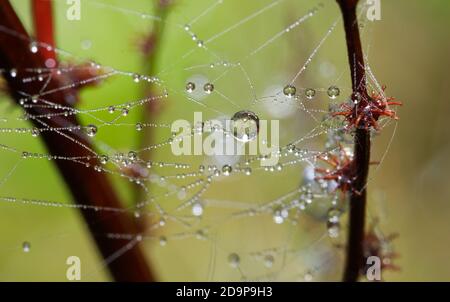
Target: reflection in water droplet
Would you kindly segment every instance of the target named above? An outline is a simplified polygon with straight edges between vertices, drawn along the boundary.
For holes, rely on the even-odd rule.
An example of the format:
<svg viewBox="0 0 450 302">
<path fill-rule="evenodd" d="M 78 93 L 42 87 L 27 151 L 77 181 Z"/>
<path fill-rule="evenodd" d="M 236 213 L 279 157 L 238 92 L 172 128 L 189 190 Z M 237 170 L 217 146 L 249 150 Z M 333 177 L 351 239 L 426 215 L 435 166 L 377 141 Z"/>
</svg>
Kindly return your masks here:
<svg viewBox="0 0 450 302">
<path fill-rule="evenodd" d="M 231 120 L 232 122 L 231 127 L 232 125 L 233 134 L 236 139 L 243 142 L 248 142 L 253 140 L 257 137 L 259 130 L 259 117 L 254 113 L 250 111 L 244 110 L 238 112 L 234 114 Z"/>
<path fill-rule="evenodd" d="M 232 170 L 232 167 L 229 165 L 225 165 L 222 167 L 222 171 L 225 176 L 231 175 L 230 174 Z"/>
<path fill-rule="evenodd" d="M 334 86 L 330 86 L 327 91 L 328 96 L 332 99 L 334 99 L 338 97 L 340 93 L 340 89 L 338 87 Z"/>
<path fill-rule="evenodd" d="M 107 155 L 101 155 L 100 158 L 100 163 L 105 164 L 108 162 L 109 158 Z"/>
<path fill-rule="evenodd" d="M 305 94 L 306 98 L 310 100 L 313 99 L 316 93 L 316 91 L 314 89 L 310 88 L 309 88 L 305 90 Z"/>
<path fill-rule="evenodd" d="M 187 83 L 185 88 L 187 92 L 192 93 L 195 89 L 196 85 L 195 87 L 195 83 L 191 82 L 189 82 Z"/>
<path fill-rule="evenodd" d="M 204 88 L 204 90 L 207 94 L 211 94 L 212 93 L 214 89 L 214 85 L 211 83 L 206 83 L 203 88 Z"/>
<path fill-rule="evenodd" d="M 296 87 L 292 85 L 289 85 L 285 86 L 283 90 L 283 94 L 288 97 L 292 97 L 295 96 L 296 92 Z"/>
<path fill-rule="evenodd" d="M 87 126 L 87 135 L 91 137 L 95 136 L 97 132 L 97 127 L 95 125 L 91 124 Z"/>
</svg>

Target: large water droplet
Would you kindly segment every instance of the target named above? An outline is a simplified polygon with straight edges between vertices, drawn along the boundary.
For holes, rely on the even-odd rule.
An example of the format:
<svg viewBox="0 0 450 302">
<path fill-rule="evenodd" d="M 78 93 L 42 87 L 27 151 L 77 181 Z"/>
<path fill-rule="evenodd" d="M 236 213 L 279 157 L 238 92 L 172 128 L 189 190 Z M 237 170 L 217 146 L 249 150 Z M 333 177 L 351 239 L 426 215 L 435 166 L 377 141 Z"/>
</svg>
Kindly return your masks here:
<svg viewBox="0 0 450 302">
<path fill-rule="evenodd" d="M 229 165 L 225 165 L 222 167 L 222 171 L 225 176 L 229 176 L 232 171 L 232 167 Z"/>
<path fill-rule="evenodd" d="M 327 91 L 328 96 L 332 99 L 334 99 L 338 97 L 340 93 L 340 89 L 338 87 L 334 86 L 330 86 Z"/>
<path fill-rule="evenodd" d="M 129 151 L 128 155 L 128 159 L 132 161 L 136 161 L 138 157 L 136 152 L 134 151 Z"/>
<path fill-rule="evenodd" d="M 135 83 L 139 83 L 141 78 L 141 75 L 137 74 L 133 74 L 132 76 L 133 80 Z"/>
<path fill-rule="evenodd" d="M 109 158 L 107 155 L 101 155 L 100 158 L 100 163 L 105 164 L 108 162 Z"/>
<path fill-rule="evenodd" d="M 214 85 L 211 83 L 206 83 L 203 88 L 204 88 L 205 93 L 210 94 L 212 93 L 214 89 Z"/>
<path fill-rule="evenodd" d="M 305 94 L 306 98 L 310 100 L 313 99 L 316 93 L 316 91 L 315 90 L 311 88 L 307 88 L 305 91 Z"/>
<path fill-rule="evenodd" d="M 283 94 L 288 97 L 291 97 L 295 96 L 296 92 L 296 87 L 292 85 L 286 85 L 283 90 Z"/>
<path fill-rule="evenodd" d="M 253 140 L 257 137 L 259 130 L 259 117 L 254 113 L 250 111 L 244 110 L 238 112 L 234 114 L 231 120 L 232 122 L 231 127 L 232 125 L 233 134 L 236 139 L 243 142 L 248 142 Z"/>
<path fill-rule="evenodd" d="M 189 82 L 187 83 L 185 88 L 187 92 L 192 93 L 195 89 L 196 85 L 195 87 L 195 83 L 191 82 Z"/>
<path fill-rule="evenodd" d="M 91 124 L 87 126 L 87 135 L 91 137 L 94 137 L 96 135 L 97 131 L 97 127 L 95 125 Z"/>
</svg>

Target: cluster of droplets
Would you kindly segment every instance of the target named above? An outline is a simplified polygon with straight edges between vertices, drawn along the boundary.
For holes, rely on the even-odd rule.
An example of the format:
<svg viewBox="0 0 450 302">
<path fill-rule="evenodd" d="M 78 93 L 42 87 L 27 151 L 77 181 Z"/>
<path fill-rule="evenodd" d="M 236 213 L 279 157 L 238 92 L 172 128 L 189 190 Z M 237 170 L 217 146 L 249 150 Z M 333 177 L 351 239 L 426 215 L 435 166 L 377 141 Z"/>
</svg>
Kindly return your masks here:
<svg viewBox="0 0 450 302">
<path fill-rule="evenodd" d="M 340 231 L 340 220 L 342 213 L 340 209 L 333 207 L 328 210 L 327 215 L 327 230 L 329 237 L 334 238 L 335 238 L 339 237 Z"/>
<path fill-rule="evenodd" d="M 297 89 L 294 85 L 291 84 L 287 85 L 283 88 L 283 94 L 288 98 L 293 98 L 297 96 Z M 333 100 L 337 98 L 340 94 L 340 90 L 337 86 L 331 85 L 333 86 L 328 87 L 327 92 L 328 97 Z M 313 100 L 316 95 L 316 89 L 312 88 L 306 88 L 304 91 L 304 96 L 309 100 Z"/>
<path fill-rule="evenodd" d="M 214 90 L 214 84 L 208 82 L 203 85 L 203 91 L 207 94 L 211 94 Z M 196 89 L 196 84 L 193 82 L 188 82 L 185 87 L 185 90 L 189 93 L 193 93 Z"/>
</svg>

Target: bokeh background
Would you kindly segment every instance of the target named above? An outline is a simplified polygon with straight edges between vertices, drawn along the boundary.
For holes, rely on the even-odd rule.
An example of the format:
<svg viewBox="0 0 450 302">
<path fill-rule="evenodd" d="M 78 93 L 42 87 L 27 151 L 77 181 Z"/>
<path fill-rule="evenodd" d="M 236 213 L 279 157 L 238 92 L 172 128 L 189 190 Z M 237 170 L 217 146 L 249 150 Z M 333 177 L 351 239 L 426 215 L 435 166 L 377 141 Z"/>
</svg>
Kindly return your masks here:
<svg viewBox="0 0 450 302">
<path fill-rule="evenodd" d="M 387 93 L 405 104 L 398 112 L 400 118 L 393 140 L 394 124 L 387 126 L 374 142 L 373 159 L 381 158 L 390 145 L 387 155 L 376 173 L 372 173 L 369 185 L 369 216 L 378 218 L 380 227 L 386 234 L 398 232 L 399 236 L 393 243 L 400 257 L 394 261 L 402 270 L 383 274 L 386 281 L 449 281 L 450 267 L 446 258 L 450 247 L 449 160 L 450 155 L 448 116 L 450 109 L 448 94 L 450 79 L 448 74 L 450 43 L 448 32 L 450 13 L 450 2 L 443 0 L 382 0 L 382 20 L 364 25 L 364 44 L 370 47 L 369 60 L 371 68 L 380 83 L 387 85 Z M 66 257 L 77 254 L 82 260 L 83 280 L 97 281 L 110 280 L 78 211 L 74 210 L 0 203 L 0 281 L 65 281 Z M 82 20 L 69 22 L 66 18 L 66 1 L 55 1 L 56 35 L 58 47 L 71 53 L 65 60 L 82 61 L 90 58 L 103 65 L 144 74 L 148 69 L 137 47 L 144 34 L 152 30 L 152 22 L 137 15 L 100 6 L 88 0 L 82 0 Z M 246 66 L 258 93 L 262 94 L 273 86 L 282 84 L 295 73 L 340 14 L 333 0 L 323 0 L 324 6 L 315 17 L 250 59 Z M 174 64 L 175 68 L 162 76 L 170 89 L 179 90 L 194 73 L 184 68 L 197 64 L 210 64 L 212 57 L 199 51 L 187 60 L 179 62 L 183 55 L 192 48 L 193 42 L 174 24 L 184 24 L 205 10 L 213 1 L 178 1 L 170 13 L 153 70 L 158 74 Z M 215 42 L 210 47 L 231 61 L 243 59 L 245 55 L 318 3 L 313 1 L 285 1 L 280 5 Z M 211 249 L 208 243 L 188 239 L 163 248 L 152 242 L 144 243 L 145 250 L 162 280 L 207 280 Z M 50 160 L 30 160 L 20 166 L 0 188 L 1 195 L 70 202 L 71 197 Z M 308 70 L 296 84 L 303 87 L 326 87 L 333 77 L 342 89 L 342 94 L 349 93 L 348 69 L 342 24 L 338 23 L 336 29 L 318 53 Z M 221 199 L 257 200 L 277 197 L 296 185 L 301 179 L 302 169 L 291 168 L 284 177 L 252 175 L 244 190 L 235 184 L 240 180 L 226 182 L 212 189 L 211 196 Z M 249 244 L 256 250 L 262 250 L 286 235 L 287 230 L 276 228 L 266 221 L 255 221 L 248 224 L 235 223 L 227 226 L 220 244 L 227 250 L 235 250 Z M 195 24 L 194 31 L 204 37 L 209 37 L 238 22 L 271 1 L 224 1 L 223 6 L 208 13 Z M 83 90 L 79 108 L 116 104 L 142 97 L 144 88 L 125 77 L 119 77 L 107 81 L 98 87 Z M 181 117 L 189 119 L 198 106 L 188 102 L 182 92 L 175 92 L 159 111 L 155 121 L 169 121 Z M 137 133 L 128 127 L 118 127 L 100 132 L 95 138 L 120 150 L 132 150 L 139 145 Z M 311 222 L 305 222 L 297 248 L 300 252 L 311 248 L 302 264 L 306 267 L 321 255 L 311 243 L 324 231 Z M 223 83 L 226 94 L 245 108 L 252 96 L 248 82 L 237 74 Z M 286 115 L 281 122 L 284 135 L 280 141 L 286 143 L 308 125 L 303 112 L 294 116 Z M 1 134 L 1 143 L 36 152 L 46 152 L 39 139 L 16 135 Z M 8 127 L 30 127 L 24 122 L 15 120 L 22 112 L 4 94 L 1 104 L 1 116 L 8 119 Z M 118 1 L 103 1 L 113 7 L 123 7 L 131 11 L 153 13 L 152 0 Z M 14 7 L 28 29 L 32 32 L 29 1 L 13 0 Z M 219 263 L 214 272 L 215 280 L 240 280 L 241 275 Z M 0 175 L 5 175 L 17 161 L 17 155 L 2 151 L 0 158 Z M 130 204 L 136 191 L 129 184 L 115 180 L 124 202 Z M 229 114 L 235 110 L 221 98 L 207 99 L 207 104 Z M 171 161 L 168 149 L 152 154 L 152 160 Z M 142 112 L 136 111 L 127 116 L 127 122 L 134 123 L 140 120 Z M 155 129 L 154 141 L 167 138 L 166 129 Z M 25 254 L 21 248 L 24 241 L 31 242 L 31 251 Z M 339 278 L 338 269 L 326 276 L 325 280 Z M 333 267 L 343 266 L 339 254 L 332 262 Z M 218 72 L 203 70 L 201 74 L 214 78 Z M 272 106 L 262 108 L 262 115 L 270 116 Z M 246 267 L 257 275 L 260 268 Z M 248 236 L 255 238 L 252 242 L 244 242 Z M 212 222 L 221 213 L 212 213 Z M 217 259 L 227 258 L 219 253 Z M 83 123 L 89 123 L 89 119 L 83 118 Z"/>
</svg>

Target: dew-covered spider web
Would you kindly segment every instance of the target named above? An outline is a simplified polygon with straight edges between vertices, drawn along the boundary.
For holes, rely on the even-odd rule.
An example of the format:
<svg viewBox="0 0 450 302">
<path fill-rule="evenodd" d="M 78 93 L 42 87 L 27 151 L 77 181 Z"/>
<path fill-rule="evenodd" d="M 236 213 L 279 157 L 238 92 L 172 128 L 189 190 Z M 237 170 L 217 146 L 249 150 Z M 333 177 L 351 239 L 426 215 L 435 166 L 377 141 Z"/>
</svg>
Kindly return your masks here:
<svg viewBox="0 0 450 302">
<path fill-rule="evenodd" d="M 139 243 L 160 280 L 181 281 L 267 280 L 284 281 L 339 280 L 343 269 L 348 199 L 339 187 L 344 180 L 326 176 L 337 166 L 344 165 L 352 159 L 353 137 L 343 118 L 333 115 L 343 103 L 351 102 L 351 81 L 341 14 L 335 1 L 262 0 L 258 1 L 225 0 L 167 1 L 134 0 L 130 1 L 85 0 L 81 2 L 81 19 L 73 21 L 66 19 L 66 1 L 55 1 L 57 67 L 50 61 L 47 67 L 27 70 L 24 83 L 39 83 L 43 86 L 38 95 L 21 94 L 21 104 L 14 104 L 4 88 L 0 114 L 0 208 L 3 229 L 0 234 L 13 233 L 0 239 L 0 256 L 11 263 L 35 263 L 17 270 L 6 260 L 0 262 L 0 280 L 21 279 L 22 274 L 38 277 L 47 266 L 52 273 L 43 278 L 64 280 L 67 256 L 80 256 L 82 263 L 82 281 L 100 280 L 109 263 Z M 67 160 L 107 175 L 123 201 L 123 209 L 76 205 L 53 162 Z M 110 233 L 96 235 L 123 242 L 123 248 L 106 259 L 92 258 L 94 247 L 85 228 L 81 232 L 82 219 L 77 216 L 79 211 L 113 211 L 120 215 L 131 215 L 140 227 L 139 233 L 124 234 Z M 273 147 L 277 164 L 264 166 L 267 154 L 175 155 L 171 146 L 185 141 L 205 141 L 209 138 L 225 144 L 233 142 L 244 151 L 251 139 Z M 68 140 L 77 142 L 80 134 L 88 137 L 94 147 L 89 158 L 49 154 L 40 138 L 45 131 L 52 131 Z M 370 65 L 371 33 L 376 24 L 365 20 L 366 8 L 362 2 L 358 10 L 365 51 L 368 89 L 384 96 L 382 86 L 375 77 Z M 26 115 L 26 108 L 55 106 L 47 98 L 58 91 L 79 87 L 80 99 L 72 106 L 59 106 L 53 115 Z M 48 126 L 47 119 L 73 115 L 81 121 L 80 126 L 56 129 Z M 279 122 L 279 137 L 262 139 L 259 124 L 262 120 Z M 29 8 L 22 1 L 13 1 L 21 19 L 32 34 Z M 55 73 L 69 75 L 67 85 L 52 90 L 46 86 Z M 191 130 L 187 135 L 171 129 L 176 119 L 190 122 Z M 50 46 L 41 41 L 30 40 L 29 56 Z M 253 126 L 241 133 L 227 127 L 226 122 L 233 118 L 234 122 Z M 380 128 L 389 128 L 388 134 L 395 132 L 395 122 L 380 120 Z M 20 70 L 3 68 L 2 73 L 20 78 Z M 8 28 L 0 29 L 18 39 L 24 38 Z M 201 113 L 202 123 L 194 123 L 194 113 Z M 221 123 L 208 130 L 206 126 L 213 119 Z M 90 165 L 90 158 L 98 158 L 101 165 Z M 30 120 L 38 121 L 41 127 L 33 126 Z M 48 229 L 46 222 L 57 227 Z"/>
</svg>

